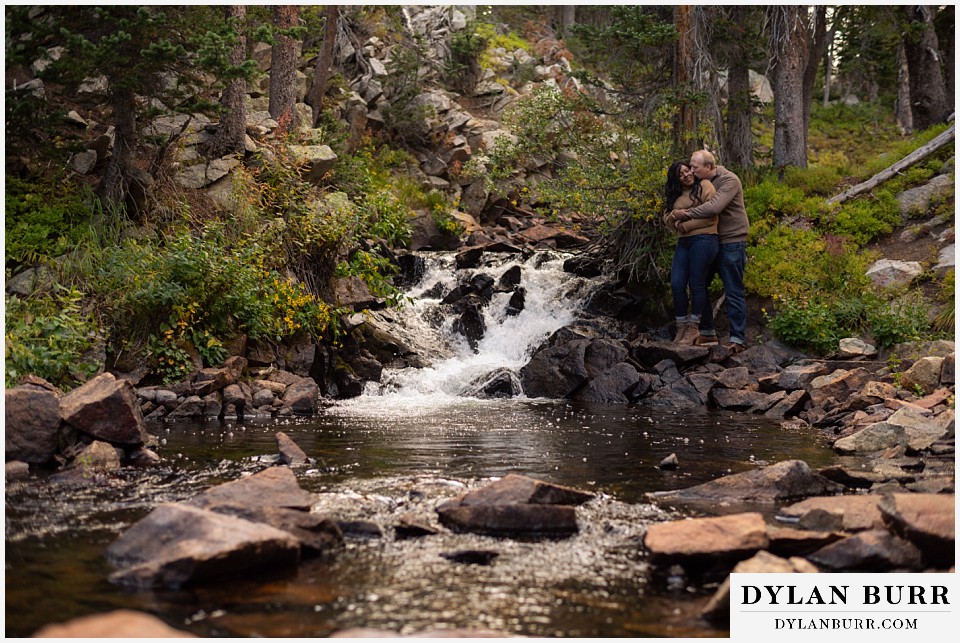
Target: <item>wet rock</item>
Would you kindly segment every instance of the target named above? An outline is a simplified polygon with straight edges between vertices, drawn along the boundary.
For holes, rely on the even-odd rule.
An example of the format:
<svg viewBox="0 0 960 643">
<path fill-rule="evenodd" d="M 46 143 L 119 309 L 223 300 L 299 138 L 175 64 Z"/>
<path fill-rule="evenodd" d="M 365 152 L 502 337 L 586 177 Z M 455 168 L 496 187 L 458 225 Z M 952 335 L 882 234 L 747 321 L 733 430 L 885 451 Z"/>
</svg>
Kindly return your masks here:
<svg viewBox="0 0 960 643">
<path fill-rule="evenodd" d="M 60 399 L 60 412 L 63 420 L 79 430 L 95 438 L 113 443 L 135 445 L 145 443 L 146 437 L 143 420 L 133 387 L 128 381 L 118 380 L 110 373 L 104 373 L 75 389 Z"/>
<path fill-rule="evenodd" d="M 96 472 L 116 472 L 120 470 L 121 466 L 120 456 L 117 451 L 111 444 L 100 441 L 95 441 L 88 445 L 75 457 L 71 467 L 79 471 L 86 476 L 92 476 Z"/>
<path fill-rule="evenodd" d="M 214 507 L 212 510 L 218 513 L 234 516 L 251 522 L 264 524 L 288 533 L 298 540 L 302 556 L 316 556 L 331 552 L 343 545 L 343 533 L 336 522 L 320 514 L 279 507 L 265 506 L 249 506 L 243 507 L 223 505 Z"/>
<path fill-rule="evenodd" d="M 575 509 L 571 506 L 527 504 L 453 506 L 437 509 L 442 524 L 456 531 L 463 531 L 498 536 L 554 537 L 572 535 L 578 531 Z"/>
<path fill-rule="evenodd" d="M 439 534 L 437 529 L 412 515 L 406 515 L 400 517 L 398 524 L 394 528 L 396 539 L 402 539 L 416 538 Z"/>
<path fill-rule="evenodd" d="M 406 254 L 398 256 L 396 261 L 400 268 L 400 275 L 394 278 L 396 287 L 407 288 L 417 285 L 421 280 L 425 272 L 426 268 L 425 260 L 421 256 L 414 254 Z"/>
<path fill-rule="evenodd" d="M 912 494 L 891 494 L 883 497 L 878 506 L 884 523 L 889 530 L 912 543 L 921 551 L 925 562 L 939 568 L 951 568 L 955 563 L 955 494 L 910 493 Z"/>
<path fill-rule="evenodd" d="M 309 460 L 305 452 L 288 436 L 282 432 L 277 432 L 276 439 L 278 450 L 284 463 L 291 466 L 302 466 L 308 464 Z"/>
<path fill-rule="evenodd" d="M 548 345 L 537 350 L 527 365 L 521 369 L 520 375 L 524 393 L 531 398 L 538 397 L 560 399 L 569 397 L 590 379 L 583 360 L 589 340 L 575 340 L 552 346 Z"/>
<path fill-rule="evenodd" d="M 4 426 L 5 448 L 5 456 L 7 460 L 15 459 L 28 463 L 42 464 L 52 460 L 57 451 L 61 420 L 59 399 L 55 394 L 49 391 L 29 386 L 20 386 L 5 390 L 5 422 Z"/>
<path fill-rule="evenodd" d="M 455 257 L 455 264 L 457 269 L 471 269 L 478 268 L 483 254 L 483 248 L 476 247 L 457 253 Z"/>
<path fill-rule="evenodd" d="M 832 481 L 851 489 L 868 489 L 874 484 L 883 480 L 883 478 L 870 472 L 857 469 L 853 469 L 837 465 L 824 468 L 818 472 L 826 478 Z"/>
<path fill-rule="evenodd" d="M 807 557 L 810 561 L 822 568 L 833 571 L 865 571 L 874 572 L 896 570 L 918 570 L 922 569 L 922 553 L 911 543 L 895 536 L 884 529 L 866 531 L 826 546 Z"/>
<path fill-rule="evenodd" d="M 657 465 L 659 469 L 664 470 L 676 470 L 679 466 L 679 459 L 675 453 L 671 453 L 670 455 L 665 458 Z"/>
<path fill-rule="evenodd" d="M 381 528 L 374 522 L 363 520 L 338 520 L 337 524 L 343 534 L 348 537 L 367 538 L 380 538 L 383 534 Z"/>
<path fill-rule="evenodd" d="M 727 572 L 735 563 L 748 558 L 767 547 L 769 542 L 763 516 L 758 513 L 742 513 L 719 517 L 699 518 L 667 522 L 651 525 L 644 534 L 643 543 L 653 564 L 662 567 L 679 563 L 689 573 L 712 575 L 720 571 Z"/>
<path fill-rule="evenodd" d="M 575 395 L 575 399 L 586 402 L 592 402 L 612 404 L 629 402 L 629 395 L 638 382 L 639 378 L 637 370 L 630 364 L 622 362 L 602 372 L 589 381 L 585 388 Z"/>
<path fill-rule="evenodd" d="M 313 501 L 312 495 L 300 488 L 294 473 L 286 467 L 271 467 L 250 476 L 216 486 L 187 501 L 191 506 L 214 510 L 222 506 L 247 507 L 279 507 L 304 511 L 309 511 Z"/>
<path fill-rule="evenodd" d="M 810 498 L 780 509 L 778 516 L 797 523 L 798 527 L 806 529 L 833 531 L 859 531 L 883 527 L 881 514 L 878 507 L 881 497 L 874 495 L 846 495 L 831 497 L 818 497 Z"/>
<path fill-rule="evenodd" d="M 519 395 L 522 391 L 517 375 L 507 368 L 501 368 L 478 378 L 468 386 L 463 395 L 488 399 L 495 398 L 511 398 Z"/>
<path fill-rule="evenodd" d="M 522 271 L 520 265 L 514 265 L 502 274 L 498 282 L 498 287 L 507 290 L 515 289 L 520 283 L 522 275 Z"/>
<path fill-rule="evenodd" d="M 815 573 L 819 571 L 813 565 L 801 558 L 784 559 L 765 551 L 759 551 L 755 556 L 740 562 L 733 568 L 732 573 Z M 730 619 L 730 581 L 728 576 L 721 585 L 701 612 L 701 617 L 714 624 L 728 624 Z"/>
<path fill-rule="evenodd" d="M 155 616 L 141 612 L 123 609 L 105 613 L 79 617 L 65 622 L 45 626 L 33 634 L 33 638 L 83 638 L 90 639 L 113 638 L 128 639 L 151 638 L 195 638 L 195 635 L 185 631 L 174 629 Z"/>
<path fill-rule="evenodd" d="M 155 466 L 161 462 L 161 458 L 153 451 L 145 447 L 141 447 L 130 453 L 129 458 L 130 463 L 135 466 L 144 467 Z"/>
<path fill-rule="evenodd" d="M 480 565 L 489 565 L 499 556 L 499 552 L 488 550 L 460 550 L 452 552 L 440 552 L 441 557 L 456 563 Z"/>
<path fill-rule="evenodd" d="M 289 408 L 294 414 L 301 415 L 315 415 L 319 406 L 319 398 L 320 392 L 318 384 L 311 378 L 307 377 L 303 377 L 288 386 L 283 395 L 283 408 Z"/>
<path fill-rule="evenodd" d="M 160 587 L 174 589 L 240 575 L 260 569 L 271 569 L 296 564 L 299 560 L 300 544 L 291 534 L 269 526 L 181 504 L 164 504 L 136 523 L 107 548 L 106 556 L 111 565 L 119 569 L 108 577 L 111 582 L 127 586 L 143 588 Z"/>
<path fill-rule="evenodd" d="M 508 302 L 506 313 L 509 316 L 515 316 L 520 314 L 525 307 L 526 291 L 523 287 L 517 287 Z"/>
<path fill-rule="evenodd" d="M 255 391 L 253 395 L 252 402 L 253 406 L 258 408 L 271 405 L 275 399 L 275 395 L 273 391 L 267 388 L 263 388 Z"/>
<path fill-rule="evenodd" d="M 486 330 L 482 308 L 482 304 L 478 301 L 470 301 L 464 308 L 459 317 L 454 321 L 453 330 L 464 336 L 467 340 L 472 349 L 476 349 Z"/>
<path fill-rule="evenodd" d="M 508 474 L 502 478 L 485 486 L 462 495 L 444 503 L 440 506 L 485 506 L 511 504 L 576 505 L 582 504 L 592 499 L 593 494 L 568 487 L 545 482 L 526 476 L 515 474 Z"/>
<path fill-rule="evenodd" d="M 755 502 L 765 503 L 838 493 L 842 487 L 813 472 L 804 461 L 791 460 L 778 463 L 761 469 L 730 475 L 700 485 L 679 490 L 648 493 L 647 496 L 659 502 L 671 501 L 708 502 L 724 501 Z"/>
</svg>

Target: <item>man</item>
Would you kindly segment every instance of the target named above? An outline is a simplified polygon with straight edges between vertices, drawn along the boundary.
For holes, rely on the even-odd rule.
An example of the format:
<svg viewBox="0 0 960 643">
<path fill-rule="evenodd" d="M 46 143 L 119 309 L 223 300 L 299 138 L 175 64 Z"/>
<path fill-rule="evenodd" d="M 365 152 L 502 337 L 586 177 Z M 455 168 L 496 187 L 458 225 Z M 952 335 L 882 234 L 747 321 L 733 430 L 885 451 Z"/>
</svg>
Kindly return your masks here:
<svg viewBox="0 0 960 643">
<path fill-rule="evenodd" d="M 717 164 L 713 154 L 705 150 L 698 150 L 691 155 L 690 166 L 695 175 L 702 180 L 710 180 L 716 189 L 716 195 L 704 204 L 692 208 L 673 211 L 677 221 L 682 221 L 719 216 L 718 231 L 720 250 L 712 271 L 719 274 L 723 283 L 726 300 L 726 311 L 730 326 L 730 350 L 735 355 L 746 348 L 746 305 L 743 278 L 746 259 L 746 242 L 749 231 L 749 224 L 745 208 L 741 181 L 734 173 Z M 715 342 L 716 329 L 703 328 L 698 343 L 708 345 Z"/>
</svg>

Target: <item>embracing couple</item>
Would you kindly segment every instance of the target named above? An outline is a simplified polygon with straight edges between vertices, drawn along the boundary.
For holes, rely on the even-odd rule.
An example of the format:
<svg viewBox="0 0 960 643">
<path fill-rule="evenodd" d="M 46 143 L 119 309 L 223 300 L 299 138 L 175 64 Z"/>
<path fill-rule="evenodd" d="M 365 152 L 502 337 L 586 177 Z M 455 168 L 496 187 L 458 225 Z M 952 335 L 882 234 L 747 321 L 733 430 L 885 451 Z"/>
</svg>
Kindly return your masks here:
<svg viewBox="0 0 960 643">
<path fill-rule="evenodd" d="M 714 155 L 704 149 L 692 154 L 689 162 L 677 161 L 668 169 L 666 184 L 664 224 L 678 235 L 671 271 L 671 285 L 677 329 L 676 342 L 689 345 L 711 346 L 719 343 L 707 289 L 715 274 L 719 274 L 723 284 L 730 335 L 728 347 L 734 355 L 744 350 L 746 342 L 746 305 L 743 278 L 746 259 L 746 244 L 749 228 L 740 179 L 732 172 L 717 164 Z"/>
</svg>

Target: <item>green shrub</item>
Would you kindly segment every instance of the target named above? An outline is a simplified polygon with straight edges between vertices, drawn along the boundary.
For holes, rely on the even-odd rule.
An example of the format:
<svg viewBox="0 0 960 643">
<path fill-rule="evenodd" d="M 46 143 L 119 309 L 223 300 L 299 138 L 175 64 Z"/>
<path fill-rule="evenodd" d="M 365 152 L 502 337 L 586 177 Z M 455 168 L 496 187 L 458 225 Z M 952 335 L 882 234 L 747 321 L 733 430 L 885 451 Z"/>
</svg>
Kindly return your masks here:
<svg viewBox="0 0 960 643">
<path fill-rule="evenodd" d="M 820 353 L 833 351 L 842 337 L 830 304 L 817 298 L 799 297 L 786 297 L 777 299 L 776 314 L 771 316 L 766 310 L 763 311 L 771 330 L 777 338 L 792 346 Z"/>
<path fill-rule="evenodd" d="M 790 188 L 798 188 L 806 194 L 825 196 L 832 195 L 836 190 L 837 186 L 842 180 L 838 167 L 823 165 L 818 165 L 805 168 L 787 167 L 784 176 L 784 181 Z"/>
<path fill-rule="evenodd" d="M 5 192 L 5 249 L 7 266 L 36 263 L 60 256 L 80 246 L 89 236 L 86 225 L 91 217 L 92 196 L 85 190 L 76 188 L 66 181 L 56 185 L 30 183 L 13 177 L 7 177 Z"/>
<path fill-rule="evenodd" d="M 21 377 L 27 374 L 35 374 L 62 388 L 66 388 L 86 380 L 96 372 L 98 365 L 82 360 L 83 354 L 91 348 L 97 336 L 98 329 L 93 317 L 83 309 L 84 294 L 77 290 L 55 287 L 54 292 L 37 294 L 23 300 L 14 295 L 5 297 L 5 386 L 16 386 Z"/>
<path fill-rule="evenodd" d="M 859 245 L 863 245 L 877 237 L 891 232 L 903 222 L 899 203 L 891 191 L 885 190 L 877 190 L 873 194 L 860 197 L 843 204 L 828 226 L 832 233 L 850 238 Z"/>
</svg>

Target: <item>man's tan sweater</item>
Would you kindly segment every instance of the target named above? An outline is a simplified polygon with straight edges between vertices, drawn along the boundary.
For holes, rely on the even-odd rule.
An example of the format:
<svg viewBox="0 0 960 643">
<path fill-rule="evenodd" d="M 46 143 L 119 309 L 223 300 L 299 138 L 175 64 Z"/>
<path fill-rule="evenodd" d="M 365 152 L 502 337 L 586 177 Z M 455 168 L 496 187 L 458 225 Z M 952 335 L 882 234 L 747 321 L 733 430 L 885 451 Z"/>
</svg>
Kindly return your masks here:
<svg viewBox="0 0 960 643">
<path fill-rule="evenodd" d="M 716 195 L 711 199 L 700 205 L 687 210 L 688 215 L 694 219 L 708 218 L 719 215 L 718 228 L 719 240 L 721 244 L 746 241 L 749 233 L 749 223 L 744 203 L 742 183 L 734 173 L 721 166 L 717 166 L 717 171 L 711 182 L 716 188 Z"/>
</svg>

